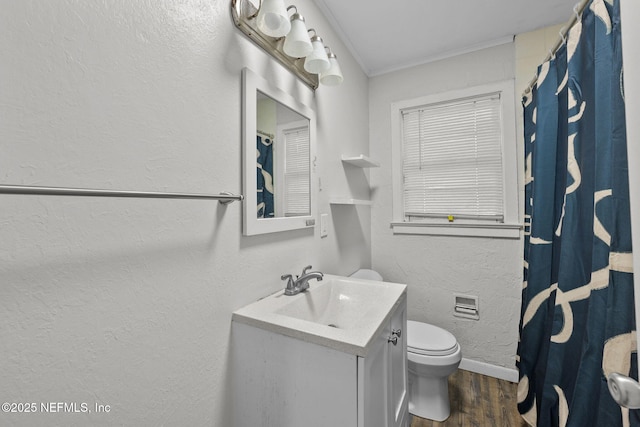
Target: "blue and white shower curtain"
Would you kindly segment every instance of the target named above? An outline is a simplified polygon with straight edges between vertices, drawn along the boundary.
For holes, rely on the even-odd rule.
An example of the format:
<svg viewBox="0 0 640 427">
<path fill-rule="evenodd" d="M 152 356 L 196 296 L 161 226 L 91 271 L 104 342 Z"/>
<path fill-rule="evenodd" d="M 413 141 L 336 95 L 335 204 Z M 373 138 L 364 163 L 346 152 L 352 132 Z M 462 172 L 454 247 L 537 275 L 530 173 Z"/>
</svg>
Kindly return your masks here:
<svg viewBox="0 0 640 427">
<path fill-rule="evenodd" d="M 537 84 L 523 101 L 525 121 L 525 262 L 518 362 L 520 377 L 518 388 L 518 409 L 528 423 L 535 426 L 590 427 L 640 426 L 640 419 L 636 412 L 620 408 L 609 395 L 606 377 L 614 371 L 637 378 L 636 344 L 630 220 L 619 4 L 619 0 L 594 0 L 589 2 L 580 19 L 570 30 L 565 44 L 553 58 L 539 67 Z"/>
<path fill-rule="evenodd" d="M 257 134 L 257 145 L 256 149 L 257 163 L 257 218 L 274 218 L 274 200 L 273 165 L 273 145 L 274 141 L 272 136 L 259 132 Z"/>
</svg>

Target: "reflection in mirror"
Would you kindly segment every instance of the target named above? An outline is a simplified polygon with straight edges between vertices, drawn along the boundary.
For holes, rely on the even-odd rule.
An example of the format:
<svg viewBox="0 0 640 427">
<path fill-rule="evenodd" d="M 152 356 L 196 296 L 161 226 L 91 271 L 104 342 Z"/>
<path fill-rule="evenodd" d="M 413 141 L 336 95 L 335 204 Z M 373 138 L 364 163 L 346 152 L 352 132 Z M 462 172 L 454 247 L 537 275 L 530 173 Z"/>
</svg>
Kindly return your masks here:
<svg viewBox="0 0 640 427">
<path fill-rule="evenodd" d="M 245 196 L 243 207 L 243 234 L 252 235 L 315 227 L 314 211 L 317 188 L 315 174 L 315 113 L 311 108 L 256 74 L 245 68 L 243 74 L 243 189 Z"/>
<path fill-rule="evenodd" d="M 309 120 L 291 109 L 257 90 L 257 148 L 256 152 L 257 162 L 257 180 L 256 184 L 257 218 L 272 218 L 310 215 L 310 159 Z"/>
</svg>

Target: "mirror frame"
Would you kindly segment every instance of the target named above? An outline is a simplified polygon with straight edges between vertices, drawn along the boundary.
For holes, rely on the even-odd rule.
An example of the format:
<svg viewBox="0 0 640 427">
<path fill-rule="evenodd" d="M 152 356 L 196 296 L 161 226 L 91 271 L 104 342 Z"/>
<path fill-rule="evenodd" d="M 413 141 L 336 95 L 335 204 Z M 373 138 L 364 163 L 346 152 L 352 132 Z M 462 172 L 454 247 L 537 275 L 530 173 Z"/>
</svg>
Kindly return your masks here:
<svg viewBox="0 0 640 427">
<path fill-rule="evenodd" d="M 297 100 L 268 81 L 247 68 L 243 68 L 242 73 L 243 86 L 242 105 L 242 145 L 243 191 L 244 195 L 243 208 L 243 235 L 248 236 L 307 228 L 314 228 L 316 223 L 315 216 L 317 189 L 317 181 L 315 168 L 316 152 L 316 125 L 315 112 L 311 108 Z M 256 149 L 257 121 L 257 90 L 292 110 L 309 120 L 310 154 L 310 215 L 259 219 L 256 214 L 257 198 Z"/>
</svg>

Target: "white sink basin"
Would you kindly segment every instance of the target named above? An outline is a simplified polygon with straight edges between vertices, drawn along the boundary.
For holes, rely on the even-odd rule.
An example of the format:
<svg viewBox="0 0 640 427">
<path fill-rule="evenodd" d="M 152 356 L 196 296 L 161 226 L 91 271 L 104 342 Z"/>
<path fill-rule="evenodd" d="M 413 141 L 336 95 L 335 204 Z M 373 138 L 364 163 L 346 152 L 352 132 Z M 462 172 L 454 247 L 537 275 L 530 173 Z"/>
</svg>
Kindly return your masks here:
<svg viewBox="0 0 640 427">
<path fill-rule="evenodd" d="M 370 283 L 348 282 L 338 279 L 329 279 L 317 285 L 285 305 L 275 313 L 335 328 L 348 329 L 356 328 L 366 321 L 370 311 L 375 311 L 375 303 L 378 298 L 380 287 Z"/>
<path fill-rule="evenodd" d="M 245 323 L 275 332 L 365 357 L 369 343 L 389 317 L 394 308 L 406 293 L 406 285 L 329 275 L 325 275 L 322 281 L 311 280 L 309 290 L 293 296 L 285 296 L 282 290 L 247 306 L 233 313 L 233 320 Z"/>
</svg>

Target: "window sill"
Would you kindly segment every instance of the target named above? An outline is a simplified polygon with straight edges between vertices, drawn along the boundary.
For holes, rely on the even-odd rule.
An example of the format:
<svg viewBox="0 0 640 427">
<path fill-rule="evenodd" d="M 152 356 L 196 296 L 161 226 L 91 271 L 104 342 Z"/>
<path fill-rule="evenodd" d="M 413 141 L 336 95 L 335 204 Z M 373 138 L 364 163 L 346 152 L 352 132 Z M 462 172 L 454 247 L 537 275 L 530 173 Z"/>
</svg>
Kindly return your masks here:
<svg viewBox="0 0 640 427">
<path fill-rule="evenodd" d="M 438 223 L 400 222 L 392 222 L 391 225 L 394 234 L 425 235 L 450 236 L 471 237 L 483 237 L 513 239 L 520 239 L 521 224 L 460 224 Z"/>
</svg>

